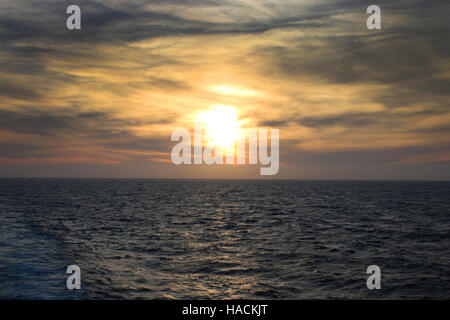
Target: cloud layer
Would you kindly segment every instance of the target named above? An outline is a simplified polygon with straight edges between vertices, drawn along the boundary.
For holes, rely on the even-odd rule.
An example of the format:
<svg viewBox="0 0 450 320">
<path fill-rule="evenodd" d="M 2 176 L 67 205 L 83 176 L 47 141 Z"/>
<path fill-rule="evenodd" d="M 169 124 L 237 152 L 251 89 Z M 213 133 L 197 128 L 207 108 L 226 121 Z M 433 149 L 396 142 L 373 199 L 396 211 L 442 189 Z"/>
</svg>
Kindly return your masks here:
<svg viewBox="0 0 450 320">
<path fill-rule="evenodd" d="M 264 1 L 242 0 L 68 1 L 6 0 L 0 5 L 0 176 L 186 177 L 216 177 L 257 178 L 257 169 L 252 167 L 212 168 L 175 167 L 167 161 L 171 150 L 170 133 L 178 127 L 192 127 L 191 116 L 215 105 L 233 105 L 249 127 L 276 127 L 281 131 L 281 163 L 279 178 L 422 179 L 450 179 L 450 45 L 448 41 L 450 6 L 445 0 L 379 1 L 382 12 L 382 30 L 366 30 L 368 1 L 344 0 L 300 0 Z M 68 31 L 65 25 L 67 5 L 78 4 L 82 11 L 82 31 Z"/>
</svg>

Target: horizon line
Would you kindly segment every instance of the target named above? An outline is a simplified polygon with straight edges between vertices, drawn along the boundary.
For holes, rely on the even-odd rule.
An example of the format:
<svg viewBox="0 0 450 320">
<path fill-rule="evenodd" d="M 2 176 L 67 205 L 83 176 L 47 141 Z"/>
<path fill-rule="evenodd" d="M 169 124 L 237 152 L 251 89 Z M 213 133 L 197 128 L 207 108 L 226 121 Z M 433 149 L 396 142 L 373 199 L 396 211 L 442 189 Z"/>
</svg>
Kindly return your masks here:
<svg viewBox="0 0 450 320">
<path fill-rule="evenodd" d="M 376 182 L 450 182 L 450 179 L 444 179 L 440 180 L 434 179 L 350 179 L 340 178 L 334 179 L 312 178 L 300 178 L 296 179 L 288 178 L 153 178 L 145 177 L 141 178 L 131 177 L 50 177 L 52 176 L 44 177 L 35 177 L 31 176 L 21 177 L 16 176 L 6 177 L 8 176 L 2 177 L 0 175 L 0 180 L 5 179 L 38 179 L 61 180 L 68 179 L 74 180 L 78 179 L 79 180 L 196 180 L 200 181 L 205 180 L 240 181 L 335 181 Z"/>
</svg>

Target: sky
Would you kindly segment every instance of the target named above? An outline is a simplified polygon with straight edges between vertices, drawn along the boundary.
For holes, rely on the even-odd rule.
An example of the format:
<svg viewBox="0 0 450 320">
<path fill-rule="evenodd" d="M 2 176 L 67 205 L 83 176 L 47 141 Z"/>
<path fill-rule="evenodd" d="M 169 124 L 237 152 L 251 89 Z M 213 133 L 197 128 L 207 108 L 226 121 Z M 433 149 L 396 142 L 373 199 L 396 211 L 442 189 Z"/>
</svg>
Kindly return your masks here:
<svg viewBox="0 0 450 320">
<path fill-rule="evenodd" d="M 0 0 L 0 177 L 178 178 L 229 178 L 260 179 L 260 165 L 174 165 L 169 158 L 172 149 L 171 134 L 177 128 L 193 128 L 194 117 L 218 106 L 232 107 L 245 128 L 275 128 L 280 130 L 280 170 L 272 179 L 347 179 L 450 180 L 450 3 L 446 0 L 357 1 L 353 0 L 133 0 L 71 1 Z M 366 27 L 367 7 L 375 3 L 381 7 L 381 30 L 370 30 Z M 81 30 L 66 29 L 67 7 L 73 3 L 81 8 Z"/>
</svg>

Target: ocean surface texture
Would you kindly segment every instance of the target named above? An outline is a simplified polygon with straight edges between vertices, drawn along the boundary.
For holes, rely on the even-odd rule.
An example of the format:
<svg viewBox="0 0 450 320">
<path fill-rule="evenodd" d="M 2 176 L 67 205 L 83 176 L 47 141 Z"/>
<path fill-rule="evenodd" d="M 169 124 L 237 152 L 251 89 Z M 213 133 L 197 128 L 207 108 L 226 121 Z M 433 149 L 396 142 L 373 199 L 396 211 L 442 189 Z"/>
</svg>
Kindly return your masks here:
<svg viewBox="0 0 450 320">
<path fill-rule="evenodd" d="M 22 179 L 0 179 L 0 299 L 9 299 L 264 299 L 450 299 L 450 182 L 264 181 L 170 180 Z M 367 290 L 367 268 L 370 264 L 381 267 L 381 290 Z M 67 290 L 68 265 L 78 265 L 81 269 L 81 290 Z"/>
</svg>

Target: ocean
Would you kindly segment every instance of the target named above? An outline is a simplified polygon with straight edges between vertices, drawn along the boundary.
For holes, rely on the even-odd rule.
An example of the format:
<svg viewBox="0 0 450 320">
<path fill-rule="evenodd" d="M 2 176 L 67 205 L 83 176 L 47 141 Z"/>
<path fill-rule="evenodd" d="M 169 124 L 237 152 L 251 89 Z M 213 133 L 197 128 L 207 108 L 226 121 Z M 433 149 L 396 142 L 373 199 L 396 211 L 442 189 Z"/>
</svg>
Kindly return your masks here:
<svg viewBox="0 0 450 320">
<path fill-rule="evenodd" d="M 450 182 L 333 181 L 212 180 L 57 179 L 0 179 L 0 299 L 450 299 Z M 78 265 L 81 270 L 81 290 L 69 290 L 66 286 L 68 265 Z M 381 268 L 381 290 L 369 290 L 366 285 L 367 269 L 372 264 Z"/>
</svg>

